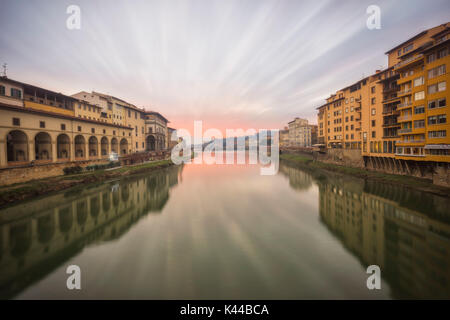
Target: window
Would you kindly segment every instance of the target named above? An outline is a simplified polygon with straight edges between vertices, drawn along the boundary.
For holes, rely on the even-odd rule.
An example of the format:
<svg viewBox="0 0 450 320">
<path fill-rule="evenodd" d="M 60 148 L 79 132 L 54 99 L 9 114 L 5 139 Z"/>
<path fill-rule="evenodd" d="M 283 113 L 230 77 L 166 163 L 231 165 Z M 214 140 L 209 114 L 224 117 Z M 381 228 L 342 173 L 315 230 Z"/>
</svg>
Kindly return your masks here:
<svg viewBox="0 0 450 320">
<path fill-rule="evenodd" d="M 424 84 L 424 80 L 423 76 L 421 77 L 417 77 L 419 78 L 414 79 L 414 87 L 419 86 Z"/>
<path fill-rule="evenodd" d="M 418 120 L 414 121 L 414 128 L 421 128 L 425 127 L 425 120 Z"/>
<path fill-rule="evenodd" d="M 446 123 L 446 114 L 441 114 L 443 115 L 429 116 L 428 119 L 428 124 L 430 125 L 441 124 Z"/>
<path fill-rule="evenodd" d="M 78 126 L 77 128 L 78 132 L 81 132 L 82 130 L 81 126 Z"/>
<path fill-rule="evenodd" d="M 447 56 L 447 48 L 446 48 L 439 50 L 437 53 L 437 59 L 440 59 L 446 56 Z"/>
<path fill-rule="evenodd" d="M 113 131 L 113 135 L 116 135 L 116 131 L 114 129 Z"/>
<path fill-rule="evenodd" d="M 371 122 L 372 127 L 375 127 L 376 122 L 377 121 L 373 120 Z"/>
<path fill-rule="evenodd" d="M 401 55 L 402 51 L 401 49 L 398 49 L 397 54 L 399 57 Z"/>
<path fill-rule="evenodd" d="M 376 110 L 377 109 L 373 108 L 372 107 L 371 112 L 372 115 L 376 115 Z"/>
<path fill-rule="evenodd" d="M 371 134 L 373 139 L 374 138 L 376 137 L 376 131 L 372 131 Z"/>
<path fill-rule="evenodd" d="M 11 88 L 11 97 L 17 98 L 20 99 L 21 97 L 21 90 L 15 88 Z"/>
<path fill-rule="evenodd" d="M 413 44 L 409 44 L 409 45 L 403 48 L 403 53 L 406 53 L 412 50 L 413 48 Z"/>
<path fill-rule="evenodd" d="M 416 92 L 414 95 L 414 99 L 415 101 L 422 100 L 425 98 L 425 94 L 424 91 L 418 91 L 420 92 Z"/>
<path fill-rule="evenodd" d="M 429 131 L 428 133 L 428 137 L 431 138 L 441 138 L 446 137 L 446 130 L 441 130 L 437 131 Z"/>
<path fill-rule="evenodd" d="M 429 109 L 441 108 L 446 107 L 446 98 L 440 98 L 442 99 L 432 100 L 434 101 L 429 101 L 428 106 Z"/>
<path fill-rule="evenodd" d="M 138 148 L 138 142 L 136 142 L 136 148 Z"/>
<path fill-rule="evenodd" d="M 64 130 L 62 131 L 66 130 L 66 125 L 65 124 L 61 124 L 61 130 Z"/>
<path fill-rule="evenodd" d="M 131 117 L 131 112 L 132 111 L 128 110 L 128 117 Z"/>
<path fill-rule="evenodd" d="M 418 106 L 414 107 L 414 113 L 416 114 L 420 114 L 425 113 L 425 107 L 423 106 Z"/>
<path fill-rule="evenodd" d="M 40 128 L 45 128 L 45 122 L 44 121 L 40 121 L 39 124 Z"/>
<path fill-rule="evenodd" d="M 436 54 L 434 53 L 429 55 L 428 55 L 427 59 L 427 63 L 430 63 L 435 61 L 436 59 Z"/>
<path fill-rule="evenodd" d="M 377 99 L 373 98 L 372 97 L 371 102 L 372 105 L 375 104 L 376 100 Z"/>
<path fill-rule="evenodd" d="M 91 133 L 95 133 L 95 128 L 91 128 Z"/>
<path fill-rule="evenodd" d="M 428 78 L 431 79 L 444 74 L 446 73 L 446 65 L 444 64 L 429 70 L 428 73 Z"/>
<path fill-rule="evenodd" d="M 428 86 L 428 93 L 431 94 L 438 92 L 445 91 L 446 89 L 446 82 L 444 81 L 442 82 L 441 82 Z"/>
<path fill-rule="evenodd" d="M 18 118 L 12 118 L 12 124 L 15 126 L 20 126 L 20 119 Z"/>
<path fill-rule="evenodd" d="M 4 86 L 0 86 L 0 95 L 5 95 L 5 87 Z"/>
<path fill-rule="evenodd" d="M 375 86 L 371 87 L 371 93 L 374 94 L 375 92 Z"/>
<path fill-rule="evenodd" d="M 104 128 L 103 130 L 103 134 L 106 134 L 106 130 Z"/>
</svg>

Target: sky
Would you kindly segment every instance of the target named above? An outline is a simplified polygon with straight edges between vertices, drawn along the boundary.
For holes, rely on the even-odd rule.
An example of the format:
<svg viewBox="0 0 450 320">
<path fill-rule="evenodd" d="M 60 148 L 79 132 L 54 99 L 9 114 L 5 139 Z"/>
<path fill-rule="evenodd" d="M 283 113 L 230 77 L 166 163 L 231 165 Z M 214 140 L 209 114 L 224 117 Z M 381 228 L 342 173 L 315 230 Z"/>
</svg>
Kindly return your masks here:
<svg viewBox="0 0 450 320">
<path fill-rule="evenodd" d="M 305 118 L 317 124 L 316 110 L 331 93 L 387 66 L 385 52 L 425 29 L 450 21 L 450 0 L 333 1 L 267 0 L 219 0 L 75 1 L 2 0 L 0 14 L 0 64 L 8 63 L 7 77 L 69 95 L 82 91 L 96 91 L 113 95 L 141 107 L 159 112 L 169 119 L 171 127 L 192 130 L 194 120 L 203 120 L 203 129 L 216 128 L 220 130 L 242 128 L 266 129 L 282 128 L 295 117 Z M 66 28 L 67 7 L 76 4 L 81 10 L 81 27 L 78 31 Z M 369 30 L 365 24 L 369 16 L 365 11 L 370 4 L 381 8 L 381 29 Z"/>
</svg>

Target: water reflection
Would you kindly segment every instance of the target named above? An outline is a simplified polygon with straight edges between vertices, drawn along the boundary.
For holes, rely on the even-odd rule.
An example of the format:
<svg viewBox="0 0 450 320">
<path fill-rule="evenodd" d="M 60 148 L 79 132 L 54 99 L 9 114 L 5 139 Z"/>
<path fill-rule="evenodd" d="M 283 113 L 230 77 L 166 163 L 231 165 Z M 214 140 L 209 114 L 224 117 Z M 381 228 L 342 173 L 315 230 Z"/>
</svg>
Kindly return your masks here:
<svg viewBox="0 0 450 320">
<path fill-rule="evenodd" d="M 136 177 L 86 188 L 82 187 L 69 192 L 57 194 L 2 210 L 0 216 L 0 298 L 10 298 L 48 274 L 89 245 L 100 242 L 107 242 L 118 238 L 129 230 L 131 226 L 148 213 L 159 213 L 168 201 L 170 188 L 177 185 L 183 167 L 179 166 L 165 169 L 156 173 L 140 177 Z"/>
<path fill-rule="evenodd" d="M 380 266 L 383 279 L 390 285 L 391 298 L 450 298 L 450 215 L 448 210 L 450 203 L 448 199 L 392 185 L 330 174 L 318 176 L 316 172 L 314 179 L 319 187 L 319 214 L 322 222 L 361 263 L 365 268 L 369 265 L 375 264 Z M 283 164 L 279 167 L 281 173 L 288 176 L 290 184 L 294 189 L 302 190 L 311 185 L 312 175 L 301 170 Z"/>
</svg>

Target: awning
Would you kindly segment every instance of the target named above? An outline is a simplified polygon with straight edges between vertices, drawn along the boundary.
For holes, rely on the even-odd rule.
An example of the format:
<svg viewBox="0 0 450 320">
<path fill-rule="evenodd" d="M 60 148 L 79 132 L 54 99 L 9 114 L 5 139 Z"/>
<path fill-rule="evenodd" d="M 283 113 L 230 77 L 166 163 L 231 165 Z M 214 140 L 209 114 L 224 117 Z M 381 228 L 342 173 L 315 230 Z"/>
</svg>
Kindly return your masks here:
<svg viewBox="0 0 450 320">
<path fill-rule="evenodd" d="M 433 144 L 431 145 L 427 145 L 423 148 L 426 149 L 433 149 L 446 150 L 450 150 L 450 145 L 448 144 Z"/>
</svg>

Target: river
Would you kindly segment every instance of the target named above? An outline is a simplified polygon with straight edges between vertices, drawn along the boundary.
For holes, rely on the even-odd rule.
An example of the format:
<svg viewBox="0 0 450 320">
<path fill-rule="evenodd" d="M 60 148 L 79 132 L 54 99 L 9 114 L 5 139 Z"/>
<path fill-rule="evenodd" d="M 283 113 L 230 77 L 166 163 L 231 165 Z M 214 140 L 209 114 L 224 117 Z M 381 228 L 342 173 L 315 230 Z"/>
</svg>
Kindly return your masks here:
<svg viewBox="0 0 450 320">
<path fill-rule="evenodd" d="M 450 203 L 448 199 L 396 186 L 322 172 L 309 172 L 281 163 L 278 175 L 262 177 L 256 165 L 196 165 L 175 166 L 156 172 L 93 185 L 88 185 L 42 197 L 0 210 L 0 298 L 17 299 L 314 299 L 367 299 L 450 298 Z M 379 265 L 381 272 L 381 290 L 368 290 L 366 283 L 369 274 L 365 272 L 369 265 Z M 68 265 L 78 265 L 81 271 L 81 290 L 67 290 Z"/>
</svg>

